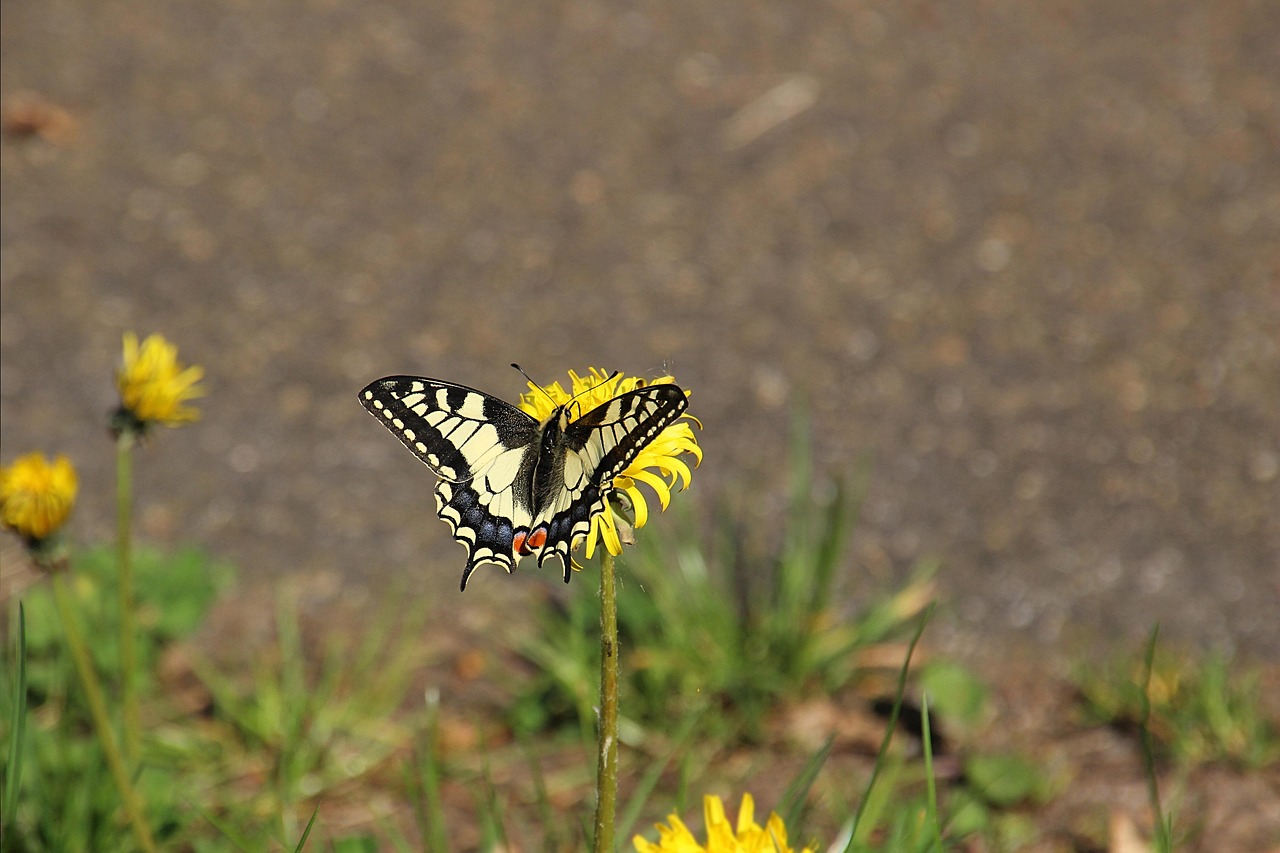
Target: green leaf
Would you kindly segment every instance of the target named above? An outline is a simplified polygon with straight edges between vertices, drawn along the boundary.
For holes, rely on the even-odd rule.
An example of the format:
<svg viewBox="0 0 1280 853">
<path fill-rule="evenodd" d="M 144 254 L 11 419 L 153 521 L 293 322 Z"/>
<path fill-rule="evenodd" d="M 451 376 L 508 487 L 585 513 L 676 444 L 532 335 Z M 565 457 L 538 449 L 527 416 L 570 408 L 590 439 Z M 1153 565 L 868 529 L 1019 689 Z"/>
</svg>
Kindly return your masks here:
<svg viewBox="0 0 1280 853">
<path fill-rule="evenodd" d="M 935 661 L 923 667 L 919 675 L 919 683 L 929 696 L 932 709 L 945 718 L 969 725 L 979 722 L 987 711 L 989 698 L 989 691 L 985 684 L 966 668 L 953 662 Z"/>
<path fill-rule="evenodd" d="M 991 815 L 988 806 L 970 791 L 958 788 L 949 798 L 949 810 L 947 822 L 948 835 L 959 838 L 975 833 L 985 831 L 991 822 Z"/>
<path fill-rule="evenodd" d="M 1041 773 L 1038 767 L 1025 759 L 1011 754 L 975 755 L 965 762 L 965 772 L 974 791 L 986 801 L 996 806 L 1010 806 L 1037 798 L 1041 789 Z"/>
<path fill-rule="evenodd" d="M 376 838 L 367 834 L 336 839 L 333 843 L 334 853 L 377 853 L 380 849 Z"/>
</svg>

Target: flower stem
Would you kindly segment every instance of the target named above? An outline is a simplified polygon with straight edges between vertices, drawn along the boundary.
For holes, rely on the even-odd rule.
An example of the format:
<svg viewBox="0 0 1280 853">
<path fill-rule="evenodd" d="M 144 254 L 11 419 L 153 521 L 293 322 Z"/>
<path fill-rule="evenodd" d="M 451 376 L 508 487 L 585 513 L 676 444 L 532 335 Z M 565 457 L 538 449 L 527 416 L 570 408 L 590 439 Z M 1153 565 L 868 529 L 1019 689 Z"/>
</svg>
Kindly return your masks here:
<svg viewBox="0 0 1280 853">
<path fill-rule="evenodd" d="M 601 558 L 601 680 L 597 801 L 595 823 L 595 853 L 614 853 L 615 820 L 618 779 L 618 640 L 614 556 L 603 548 Z"/>
<path fill-rule="evenodd" d="M 141 849 L 147 853 L 153 853 L 156 849 L 148 827 L 143 818 L 141 806 L 131 783 L 109 719 L 103 694 L 75 618 L 74 609 L 70 601 L 65 579 L 66 571 L 55 571 L 51 579 L 55 603 L 80 681 L 88 699 L 92 719 L 111 774 L 122 802 L 126 818 Z"/>
<path fill-rule="evenodd" d="M 125 756 L 131 766 L 136 766 L 140 751 L 140 717 L 135 684 L 136 666 L 134 590 L 132 572 L 131 525 L 132 509 L 132 450 L 134 443 L 134 432 L 128 428 L 120 431 L 117 442 L 117 546 L 119 597 L 120 646 L 120 675 L 122 714 L 122 727 Z"/>
</svg>

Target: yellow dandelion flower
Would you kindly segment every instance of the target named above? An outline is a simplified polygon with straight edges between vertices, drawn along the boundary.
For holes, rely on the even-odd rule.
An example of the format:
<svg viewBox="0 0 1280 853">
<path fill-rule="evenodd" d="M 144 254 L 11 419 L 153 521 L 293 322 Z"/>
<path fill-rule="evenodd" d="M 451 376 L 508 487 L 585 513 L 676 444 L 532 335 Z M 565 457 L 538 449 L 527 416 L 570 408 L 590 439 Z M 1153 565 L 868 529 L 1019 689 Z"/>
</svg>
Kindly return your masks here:
<svg viewBox="0 0 1280 853">
<path fill-rule="evenodd" d="M 744 794 L 738 815 L 736 829 L 729 823 L 721 798 L 709 795 L 704 798 L 704 815 L 707 837 L 705 846 L 699 843 L 687 826 L 674 813 L 668 816 L 669 825 L 658 824 L 659 839 L 655 844 L 638 835 L 632 840 L 637 853 L 794 853 L 788 843 L 785 824 L 776 813 L 771 813 L 764 827 L 759 826 L 754 820 L 754 801 L 750 794 Z M 807 846 L 800 853 L 814 853 Z"/>
<path fill-rule="evenodd" d="M 621 496 L 634 515 L 634 522 L 622 516 L 612 499 L 605 512 L 592 519 L 590 529 L 585 538 L 587 559 L 593 557 L 598 541 L 614 556 L 621 555 L 623 537 L 619 531 L 619 524 L 642 527 L 648 522 L 649 510 L 645 497 L 637 485 L 642 483 L 650 487 L 657 496 L 662 510 L 669 505 L 672 489 L 678 485 L 682 491 L 691 484 L 692 470 L 680 457 L 687 453 L 694 457 L 695 468 L 701 462 L 702 453 L 690 424 L 702 425 L 692 415 L 684 414 L 677 422 L 668 426 L 648 444 L 613 482 L 614 498 Z M 570 370 L 571 388 L 566 391 L 559 381 L 540 387 L 530 382 L 531 391 L 521 396 L 520 408 L 541 422 L 549 418 L 557 407 L 573 402 L 582 413 L 588 412 L 623 394 L 651 384 L 674 384 L 674 378 L 668 375 L 649 381 L 636 377 L 612 376 L 592 366 L 585 377 Z"/>
<path fill-rule="evenodd" d="M 204 390 L 197 384 L 203 377 L 203 369 L 198 366 L 185 367 L 177 361 L 177 347 L 158 334 L 149 335 L 140 345 L 136 333 L 129 332 L 124 335 L 123 363 L 117 374 L 117 385 L 122 401 L 117 423 L 117 430 L 128 429 L 141 433 L 153 423 L 174 427 L 199 419 L 199 410 L 183 404 L 203 396 Z"/>
<path fill-rule="evenodd" d="M 58 456 L 51 464 L 42 453 L 32 452 L 19 458 L 11 465 L 0 470 L 0 521 L 34 546 L 50 537 L 65 523 L 73 507 L 78 488 L 77 474 L 70 461 L 65 456 Z"/>
</svg>

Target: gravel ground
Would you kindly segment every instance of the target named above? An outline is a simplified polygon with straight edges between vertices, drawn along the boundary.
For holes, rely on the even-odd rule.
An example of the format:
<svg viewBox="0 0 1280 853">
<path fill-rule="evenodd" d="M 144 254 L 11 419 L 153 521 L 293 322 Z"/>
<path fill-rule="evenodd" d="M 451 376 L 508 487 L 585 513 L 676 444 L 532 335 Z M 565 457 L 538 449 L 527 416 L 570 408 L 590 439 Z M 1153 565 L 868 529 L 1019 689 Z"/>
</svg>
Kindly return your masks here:
<svg viewBox="0 0 1280 853">
<path fill-rule="evenodd" d="M 1280 10 L 1271 2 L 1160 3 L 868 2 L 536 3 L 476 0 L 449 3 L 6 1 L 0 7 L 4 108 L 0 376 L 3 461 L 33 448 L 71 454 L 83 473 L 75 535 L 105 540 L 111 530 L 112 457 L 103 429 L 122 330 L 162 331 L 209 372 L 202 424 L 157 438 L 138 461 L 139 517 L 150 540 L 202 542 L 255 578 L 314 573 L 355 589 L 406 571 L 452 607 L 463 553 L 433 516 L 432 478 L 356 404 L 355 390 L 378 375 L 408 371 L 468 383 L 511 398 L 523 388 L 509 361 L 548 381 L 589 363 L 644 374 L 670 367 L 693 394 L 707 456 L 690 498 L 705 511 L 726 490 L 745 495 L 761 538 L 775 537 L 792 409 L 807 407 L 822 470 L 839 473 L 870 453 L 876 472 L 854 544 L 849 596 L 903 575 L 921 556 L 938 555 L 946 610 L 936 636 L 975 650 L 1009 634 L 1054 647 L 1138 638 L 1158 619 L 1167 636 L 1280 659 Z M 497 602 L 513 588 L 482 571 L 466 596 Z"/>
</svg>

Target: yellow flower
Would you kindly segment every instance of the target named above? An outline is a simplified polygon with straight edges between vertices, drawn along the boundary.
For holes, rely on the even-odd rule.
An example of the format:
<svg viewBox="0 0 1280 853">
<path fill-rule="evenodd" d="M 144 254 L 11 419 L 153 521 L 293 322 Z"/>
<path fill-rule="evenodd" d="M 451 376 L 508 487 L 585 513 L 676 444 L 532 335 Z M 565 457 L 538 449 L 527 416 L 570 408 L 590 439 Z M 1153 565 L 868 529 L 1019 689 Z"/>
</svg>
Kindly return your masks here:
<svg viewBox="0 0 1280 853">
<path fill-rule="evenodd" d="M 702 426 L 692 415 L 684 414 L 649 443 L 614 481 L 614 496 L 623 496 L 634 513 L 634 528 L 641 528 L 648 522 L 649 510 L 645 497 L 637 486 L 642 482 L 654 490 L 664 511 L 669 504 L 672 488 L 678 485 L 683 492 L 691 482 L 691 468 L 679 457 L 687 452 L 695 458 L 695 466 L 701 462 L 702 453 L 689 422 Z M 649 381 L 635 377 L 616 376 L 611 379 L 609 375 L 593 366 L 586 377 L 569 370 L 571 389 L 567 392 L 558 381 L 541 388 L 530 382 L 531 391 L 521 396 L 520 408 L 540 421 L 550 417 L 555 408 L 574 400 L 582 412 L 588 412 L 623 394 L 651 384 L 674 384 L 673 376 L 665 376 Z M 618 530 L 618 523 L 629 524 L 627 518 L 619 516 L 611 500 L 606 511 L 592 519 L 591 527 L 586 537 L 586 559 L 592 557 L 599 540 L 614 557 L 622 553 L 622 539 Z"/>
<path fill-rule="evenodd" d="M 123 363 L 117 374 L 117 385 L 121 399 L 122 427 L 140 432 L 153 423 L 176 427 L 195 420 L 200 416 L 198 410 L 182 404 L 203 396 L 204 392 L 197 384 L 203 376 L 203 369 L 198 366 L 183 367 L 177 360 L 177 348 L 158 334 L 152 334 L 139 345 L 137 334 L 130 332 L 124 335 Z"/>
<path fill-rule="evenodd" d="M 637 835 L 632 841 L 637 853 L 793 853 L 788 843 L 785 824 L 776 813 L 771 813 L 764 828 L 756 824 L 754 818 L 754 803 L 750 794 L 744 794 L 738 815 L 736 832 L 728 821 L 722 801 L 717 796 L 707 796 L 703 799 L 707 838 L 706 846 L 700 845 L 692 833 L 674 813 L 668 816 L 669 825 L 657 824 L 659 838 L 657 844 Z M 813 853 L 807 846 L 800 853 Z"/>
<path fill-rule="evenodd" d="M 18 458 L 10 467 L 0 469 L 0 520 L 34 546 L 51 536 L 64 524 L 73 507 L 78 487 L 76 471 L 66 456 L 58 456 L 51 464 L 42 453 L 34 452 Z"/>
</svg>

